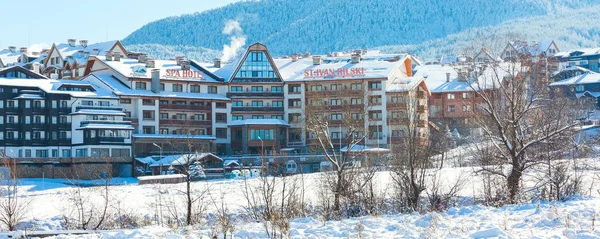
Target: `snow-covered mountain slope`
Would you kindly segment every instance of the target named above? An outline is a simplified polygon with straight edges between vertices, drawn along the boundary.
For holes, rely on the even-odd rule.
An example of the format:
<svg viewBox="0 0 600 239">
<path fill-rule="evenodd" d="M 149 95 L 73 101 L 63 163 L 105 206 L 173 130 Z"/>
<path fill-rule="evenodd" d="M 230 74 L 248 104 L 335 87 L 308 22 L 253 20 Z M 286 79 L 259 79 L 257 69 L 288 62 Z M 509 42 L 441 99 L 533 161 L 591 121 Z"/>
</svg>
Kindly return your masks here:
<svg viewBox="0 0 600 239">
<path fill-rule="evenodd" d="M 172 46 L 193 46 L 219 50 L 230 41 L 230 35 L 222 33 L 227 20 L 237 20 L 242 28 L 240 34 L 246 34 L 248 43 L 259 42 L 267 44 L 274 55 L 282 55 L 298 52 L 322 53 L 359 48 L 370 48 L 387 45 L 412 45 L 437 39 L 443 39 L 447 36 L 476 28 L 484 28 L 496 26 L 510 20 L 542 16 L 572 9 L 587 9 L 598 2 L 589 0 L 574 1 L 570 0 L 536 0 L 522 1 L 518 0 L 496 1 L 479 0 L 433 1 L 411 1 L 379 0 L 366 2 L 358 0 L 264 0 L 240 2 L 205 12 L 162 19 L 145 25 L 124 39 L 124 44 L 156 44 Z M 530 28 L 526 30 L 560 33 L 564 30 Z M 582 19 L 573 17 L 568 21 L 581 23 Z M 551 38 L 558 38 L 565 35 L 559 35 Z"/>
</svg>

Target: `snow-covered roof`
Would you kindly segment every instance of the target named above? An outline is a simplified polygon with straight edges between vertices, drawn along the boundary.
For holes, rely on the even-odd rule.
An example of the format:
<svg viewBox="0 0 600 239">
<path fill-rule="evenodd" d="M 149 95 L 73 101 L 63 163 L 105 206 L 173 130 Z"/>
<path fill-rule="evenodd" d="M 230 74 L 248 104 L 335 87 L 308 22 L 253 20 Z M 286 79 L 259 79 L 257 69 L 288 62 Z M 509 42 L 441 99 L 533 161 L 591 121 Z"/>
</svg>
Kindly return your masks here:
<svg viewBox="0 0 600 239">
<path fill-rule="evenodd" d="M 12 98 L 15 99 L 43 99 L 45 98 L 40 95 L 36 94 L 22 94 L 18 95 L 19 96 Z"/>
<path fill-rule="evenodd" d="M 229 101 L 229 98 L 222 94 L 201 93 L 179 92 L 174 92 L 160 91 L 159 93 L 155 93 L 150 90 L 141 90 L 133 89 L 124 84 L 120 81 L 107 72 L 102 72 L 98 73 L 93 73 L 83 78 L 82 81 L 87 79 L 92 80 L 97 80 L 108 86 L 114 94 L 121 96 L 143 96 L 152 97 L 175 98 L 204 99 L 213 100 L 220 100 Z"/>
<path fill-rule="evenodd" d="M 458 73 L 456 67 L 458 66 L 444 65 L 423 65 L 417 66 L 415 76 L 413 77 L 423 77 L 427 86 L 432 93 L 441 92 L 448 92 L 471 91 L 474 89 L 487 89 L 494 88 L 498 81 L 498 75 L 507 76 L 508 74 L 505 69 L 509 68 L 504 64 L 500 64 L 500 66 L 496 67 L 495 66 L 496 72 L 492 66 L 488 66 L 480 75 L 476 81 L 474 78 L 463 79 L 459 79 Z M 447 73 L 450 74 L 448 79 Z"/>
<path fill-rule="evenodd" d="M 97 87 L 90 83 L 86 81 L 71 81 L 65 80 L 43 79 L 24 79 L 4 78 L 0 78 L 0 85 L 9 86 L 32 87 L 36 87 L 43 91 L 47 93 L 62 94 L 68 94 L 73 97 L 84 98 L 99 98 L 116 99 L 116 97 L 109 92 Z M 81 85 L 90 86 L 96 91 L 76 91 L 58 90 L 63 85 Z"/>
<path fill-rule="evenodd" d="M 243 120 L 235 120 L 228 123 L 228 126 L 233 126 L 252 125 L 279 125 L 288 126 L 290 125 L 286 122 L 282 120 L 278 119 L 247 119 Z"/>
<path fill-rule="evenodd" d="M 600 55 L 600 47 L 596 48 L 587 48 L 575 49 L 568 51 L 559 52 L 554 55 L 554 56 L 559 57 L 569 57 L 573 54 L 576 53 L 580 53 L 582 54 L 577 54 L 577 56 L 587 56 Z"/>
<path fill-rule="evenodd" d="M 1 50 L 0 51 L 0 61 L 6 66 L 10 64 L 12 64 L 17 63 L 18 59 L 22 54 L 17 48 L 15 52 L 13 52 L 8 49 L 3 49 Z"/>
<path fill-rule="evenodd" d="M 147 156 L 149 157 L 139 158 L 135 158 L 137 161 L 147 164 L 155 163 L 157 160 L 155 160 L 153 156 Z"/>
<path fill-rule="evenodd" d="M 348 150 L 348 146 L 346 146 L 340 149 L 340 151 L 344 152 L 348 152 L 349 151 L 355 153 L 390 153 L 391 151 L 390 149 L 374 147 L 371 147 L 363 145 L 357 145 L 359 144 L 352 146 L 350 150 Z"/>
<path fill-rule="evenodd" d="M 593 72 L 588 72 L 581 75 L 575 76 L 564 80 L 551 83 L 550 86 L 559 86 L 578 85 L 600 83 L 600 74 Z"/>
<path fill-rule="evenodd" d="M 224 167 L 227 167 L 233 164 L 235 164 L 239 166 L 241 164 L 236 160 L 225 160 L 224 163 Z"/>
<path fill-rule="evenodd" d="M 93 49 L 98 49 L 98 55 L 103 55 L 107 51 L 114 47 L 118 40 L 113 40 L 111 41 L 89 44 L 85 47 L 80 44 L 76 43 L 73 47 L 67 43 L 63 43 L 56 45 L 56 49 L 60 54 L 63 58 L 65 60 L 71 64 L 76 61 L 81 65 L 86 64 L 88 59 L 84 55 L 79 53 L 81 51 L 88 51 L 90 56 L 94 54 Z M 72 56 L 73 58 L 67 59 L 68 56 Z"/>
<path fill-rule="evenodd" d="M 541 54 L 542 52 L 546 52 L 552 44 L 553 40 L 545 40 L 538 42 L 531 45 L 529 45 L 527 41 L 512 41 L 508 43 L 513 46 L 520 54 L 528 53 L 528 54 L 533 56 Z"/>
<path fill-rule="evenodd" d="M 181 70 L 181 66 L 179 66 L 175 60 L 154 60 L 155 68 L 150 68 L 146 67 L 146 63 L 141 63 L 136 59 L 122 58 L 118 61 L 106 61 L 106 56 L 94 56 L 94 58 L 102 62 L 122 75 L 128 77 L 147 79 L 151 79 L 151 71 L 155 69 L 160 70 L 161 79 L 202 82 L 221 82 L 208 75 L 203 73 L 203 71 L 191 65 L 190 66 L 190 70 L 196 72 L 200 72 L 201 78 L 195 77 L 189 79 L 168 77 L 167 70 Z"/>
<path fill-rule="evenodd" d="M 299 58 L 297 62 L 293 62 L 291 58 L 280 58 L 272 59 L 278 69 L 281 76 L 284 81 L 299 81 L 322 80 L 329 80 L 350 79 L 354 78 L 365 79 L 388 78 L 394 69 L 398 69 L 407 57 L 411 57 L 413 61 L 419 63 L 419 60 L 407 54 L 377 54 L 378 52 L 364 55 L 359 63 L 351 63 L 351 58 L 348 54 L 336 57 L 321 56 L 323 62 L 319 65 L 314 65 L 312 57 Z M 238 59 L 230 63 L 223 63 L 220 68 L 216 68 L 213 63 L 204 63 L 194 62 L 206 70 L 223 79 L 230 79 L 236 68 L 240 63 Z M 347 74 L 344 76 L 337 73 L 339 69 L 364 69 L 364 71 L 357 74 Z M 316 77 L 316 71 L 325 71 L 333 70 L 334 74 L 325 76 Z M 312 70 L 313 76 L 305 76 L 305 72 L 309 72 Z"/>
<path fill-rule="evenodd" d="M 188 139 L 186 138 L 193 139 L 202 139 L 215 140 L 216 138 L 212 136 L 208 135 L 190 135 L 180 134 L 182 135 L 176 134 L 133 134 L 132 136 L 135 138 L 147 138 L 168 139 Z"/>
<path fill-rule="evenodd" d="M 77 129 L 77 130 L 90 129 L 106 129 L 125 130 L 134 130 L 133 126 L 129 125 L 121 124 L 107 124 L 97 123 L 93 123 L 91 124 L 87 124 L 78 128 Z"/>
<path fill-rule="evenodd" d="M 74 115 L 79 115 L 77 114 L 84 115 L 107 115 L 120 116 L 124 116 L 126 115 L 124 112 L 116 110 L 105 110 L 87 109 L 80 109 L 75 112 L 69 114 Z"/>
<path fill-rule="evenodd" d="M 167 175 L 162 175 L 146 176 L 142 176 L 136 178 L 139 180 L 153 180 L 166 179 L 181 178 L 185 178 L 186 176 L 182 174 L 171 174 Z"/>
<path fill-rule="evenodd" d="M 201 160 L 205 158 L 206 157 L 211 156 L 221 161 L 224 161 L 221 158 L 211 153 L 202 153 L 198 154 L 190 154 L 174 155 L 166 156 L 150 165 L 152 167 L 170 165 L 175 165 L 173 166 L 182 165 L 186 165 L 193 161 Z"/>
</svg>

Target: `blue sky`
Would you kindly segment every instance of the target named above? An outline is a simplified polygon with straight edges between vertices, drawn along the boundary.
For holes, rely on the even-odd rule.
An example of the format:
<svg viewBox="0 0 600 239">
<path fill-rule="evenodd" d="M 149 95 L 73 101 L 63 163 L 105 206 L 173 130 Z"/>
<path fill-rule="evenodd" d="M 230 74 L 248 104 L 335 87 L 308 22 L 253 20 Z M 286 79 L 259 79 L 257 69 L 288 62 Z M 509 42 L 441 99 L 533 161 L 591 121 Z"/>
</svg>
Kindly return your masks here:
<svg viewBox="0 0 600 239">
<path fill-rule="evenodd" d="M 18 0 L 16 1 L 1 1 L 0 6 L 3 10 L 0 16 L 0 50 L 12 45 L 19 47 L 26 46 L 37 48 L 49 47 L 53 42 L 66 42 L 67 38 L 86 39 L 91 43 L 124 38 L 131 33 L 149 22 L 167 17 L 198 12 L 226 5 L 241 0 L 170 0 L 166 1 L 148 0 L 107 0 L 77 1 L 55 0 L 51 1 L 41 0 Z"/>
</svg>

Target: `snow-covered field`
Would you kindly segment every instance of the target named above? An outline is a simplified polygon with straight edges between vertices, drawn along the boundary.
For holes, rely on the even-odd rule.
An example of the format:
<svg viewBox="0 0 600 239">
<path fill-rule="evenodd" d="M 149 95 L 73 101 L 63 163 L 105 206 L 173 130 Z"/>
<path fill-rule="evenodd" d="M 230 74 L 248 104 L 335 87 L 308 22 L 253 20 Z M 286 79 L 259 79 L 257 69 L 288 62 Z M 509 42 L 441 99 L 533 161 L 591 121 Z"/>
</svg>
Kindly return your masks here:
<svg viewBox="0 0 600 239">
<path fill-rule="evenodd" d="M 532 199 L 526 204 L 504 206 L 500 208 L 488 207 L 473 204 L 473 200 L 481 196 L 481 183 L 471 167 L 444 168 L 440 173 L 444 180 L 449 182 L 461 176 L 469 179 L 459 194 L 464 200 L 460 203 L 441 213 L 409 214 L 385 214 L 381 216 L 369 216 L 346 219 L 339 221 L 322 221 L 318 216 L 292 219 L 290 234 L 292 238 L 600 238 L 600 233 L 595 228 L 597 213 L 600 209 L 600 199 L 598 195 L 600 171 L 588 165 L 600 165 L 596 159 L 582 159 L 578 161 L 587 167 L 579 167 L 580 173 L 584 175 L 583 195 L 564 202 L 540 202 Z M 30 206 L 25 222 L 19 225 L 20 230 L 31 231 L 52 231 L 65 229 L 63 215 L 73 216 L 71 197 L 77 190 L 67 180 L 47 179 L 22 179 L 20 188 L 25 189 Z M 170 185 L 138 185 L 135 179 L 115 179 L 111 182 L 115 186 L 110 186 L 111 210 L 126 211 L 141 218 L 152 218 L 154 211 L 158 197 L 168 198 L 175 195 L 185 188 L 185 183 Z M 207 214 L 215 213 L 222 200 L 230 213 L 240 215 L 245 214 L 246 201 L 242 191 L 244 180 L 236 179 L 225 179 L 208 181 L 194 182 L 193 187 L 199 190 L 209 190 L 205 198 Z M 58 236 L 54 238 L 209 238 L 213 230 L 208 224 L 201 226 L 172 229 L 165 226 L 149 226 L 137 229 L 100 232 L 88 235 Z M 240 216 L 235 223 L 234 238 L 267 238 L 263 225 Z M 322 175 L 318 173 L 293 176 L 304 181 L 306 201 L 315 206 L 319 197 L 318 184 Z M 379 172 L 376 179 L 379 192 L 388 192 L 391 181 L 389 172 Z M 85 187 L 82 192 L 90 197 L 90 201 L 98 202 L 102 200 L 101 187 Z M 247 181 L 249 185 L 257 186 L 261 180 L 254 178 Z M 86 186 L 103 183 L 100 181 L 85 181 Z M 530 173 L 524 181 L 532 180 L 534 173 Z"/>
</svg>

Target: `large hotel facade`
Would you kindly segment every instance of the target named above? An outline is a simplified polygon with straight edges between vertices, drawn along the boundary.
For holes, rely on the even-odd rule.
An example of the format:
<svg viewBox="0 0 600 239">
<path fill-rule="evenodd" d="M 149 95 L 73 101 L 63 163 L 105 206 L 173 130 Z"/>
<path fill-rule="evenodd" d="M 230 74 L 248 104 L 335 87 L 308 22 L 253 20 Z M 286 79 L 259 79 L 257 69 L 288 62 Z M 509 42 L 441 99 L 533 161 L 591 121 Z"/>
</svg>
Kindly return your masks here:
<svg viewBox="0 0 600 239">
<path fill-rule="evenodd" d="M 212 62 L 201 62 L 180 57 L 170 60 L 150 59 L 145 53 L 129 53 L 118 41 L 88 45 L 95 49 L 87 50 L 87 40 L 78 45 L 71 38 L 68 44 L 58 44 L 34 58 L 27 58 L 11 51 L 5 51 L 11 58 L 4 58 L 4 69 L 0 70 L 0 121 L 2 125 L 0 132 L 4 154 L 28 166 L 27 174 L 33 177 L 52 171 L 55 177 L 67 177 L 83 170 L 86 178 L 98 177 L 99 165 L 110 165 L 110 173 L 126 177 L 133 173 L 135 158 L 184 153 L 175 146 L 178 142 L 197 145 L 194 150 L 208 151 L 223 157 L 287 153 L 310 154 L 315 137 L 308 131 L 306 116 L 316 111 L 327 112 L 329 133 L 336 149 L 344 147 L 343 136 L 349 126 L 343 123 L 346 117 L 360 120 L 364 140 L 360 142 L 362 149 L 367 147 L 400 150 L 409 131 L 424 139 L 428 137 L 430 128 L 437 130 L 454 118 L 468 118 L 474 106 L 466 100 L 471 96 L 463 78 L 447 66 L 423 64 L 411 54 L 382 54 L 378 51 L 356 50 L 349 52 L 315 56 L 306 53 L 277 58 L 271 56 L 266 46 L 259 43 L 250 46 L 234 61 L 226 63 L 217 58 Z"/>
</svg>

